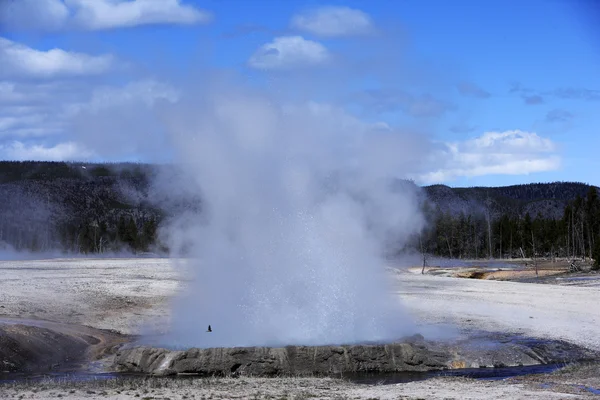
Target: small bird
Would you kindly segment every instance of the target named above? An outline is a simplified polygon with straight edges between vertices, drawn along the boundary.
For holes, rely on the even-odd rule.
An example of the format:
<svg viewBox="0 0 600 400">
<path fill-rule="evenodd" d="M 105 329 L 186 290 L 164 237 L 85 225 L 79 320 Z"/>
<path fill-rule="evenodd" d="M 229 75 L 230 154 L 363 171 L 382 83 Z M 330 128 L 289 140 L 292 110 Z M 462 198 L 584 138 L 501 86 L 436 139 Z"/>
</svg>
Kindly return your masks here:
<svg viewBox="0 0 600 400">
<path fill-rule="evenodd" d="M 211 324 L 210 326 L 209 324 L 207 331 L 205 332 L 212 332 Z"/>
</svg>

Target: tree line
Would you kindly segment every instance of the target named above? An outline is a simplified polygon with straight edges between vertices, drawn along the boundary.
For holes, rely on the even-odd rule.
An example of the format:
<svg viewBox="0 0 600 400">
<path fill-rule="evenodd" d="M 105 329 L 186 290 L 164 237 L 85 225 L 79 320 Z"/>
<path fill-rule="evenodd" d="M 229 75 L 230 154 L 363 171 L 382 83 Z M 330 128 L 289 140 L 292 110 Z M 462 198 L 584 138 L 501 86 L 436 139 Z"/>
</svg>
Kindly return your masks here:
<svg viewBox="0 0 600 400">
<path fill-rule="evenodd" d="M 167 251 L 166 247 L 158 241 L 158 222 L 154 218 L 138 221 L 132 216 L 127 217 L 122 214 L 115 225 L 109 224 L 105 221 L 86 220 L 78 224 L 62 224 L 57 231 L 62 250 L 73 253 L 81 253 L 85 254 L 128 251 L 134 253 L 154 251 Z"/>
<path fill-rule="evenodd" d="M 563 257 L 595 260 L 597 266 L 600 258 L 600 202 L 596 188 L 591 187 L 585 197 L 579 195 L 565 206 L 562 219 L 547 218 L 540 213 L 532 217 L 529 213 L 519 215 L 506 213 L 492 218 L 488 211 L 475 215 L 462 213 L 455 215 L 426 205 L 423 210 L 429 224 L 419 238 L 420 251 L 437 256 L 462 259 L 477 258 Z"/>
<path fill-rule="evenodd" d="M 136 253 L 150 251 L 168 252 L 168 248 L 158 238 L 158 228 L 167 216 L 165 209 L 175 215 L 182 210 L 200 211 L 200 198 L 161 199 L 160 207 L 155 205 L 148 189 L 153 176 L 162 171 L 171 173 L 168 167 L 142 164 L 91 164 L 40 162 L 0 162 L 0 243 L 0 248 L 5 244 L 18 250 L 41 251 L 61 250 L 66 252 L 88 254 L 127 251 Z M 569 257 L 600 260 L 600 205 L 597 188 L 575 182 L 556 182 L 489 188 L 455 188 L 439 185 L 422 188 L 425 200 L 423 210 L 428 222 L 426 229 L 406 247 L 440 257 L 463 258 Z M 538 214 L 523 213 L 524 207 L 544 199 L 555 199 L 551 208 L 534 206 L 529 208 Z M 453 209 L 452 213 L 440 210 Z"/>
</svg>

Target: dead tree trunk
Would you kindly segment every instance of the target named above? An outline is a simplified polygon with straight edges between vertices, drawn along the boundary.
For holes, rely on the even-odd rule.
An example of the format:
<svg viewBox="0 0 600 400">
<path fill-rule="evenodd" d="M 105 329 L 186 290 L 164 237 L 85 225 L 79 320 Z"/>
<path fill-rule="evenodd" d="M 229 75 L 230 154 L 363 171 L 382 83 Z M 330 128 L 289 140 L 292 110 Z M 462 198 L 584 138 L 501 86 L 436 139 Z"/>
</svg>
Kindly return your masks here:
<svg viewBox="0 0 600 400">
<path fill-rule="evenodd" d="M 538 267 L 536 257 L 535 243 L 534 238 L 534 234 L 532 230 L 532 238 L 533 260 L 536 276 L 537 278 L 538 276 Z"/>
<path fill-rule="evenodd" d="M 423 275 L 426 267 L 426 257 L 423 245 L 422 236 L 420 233 L 419 237 L 421 254 L 422 256 L 423 265 L 422 266 L 422 270 L 421 272 Z"/>
</svg>

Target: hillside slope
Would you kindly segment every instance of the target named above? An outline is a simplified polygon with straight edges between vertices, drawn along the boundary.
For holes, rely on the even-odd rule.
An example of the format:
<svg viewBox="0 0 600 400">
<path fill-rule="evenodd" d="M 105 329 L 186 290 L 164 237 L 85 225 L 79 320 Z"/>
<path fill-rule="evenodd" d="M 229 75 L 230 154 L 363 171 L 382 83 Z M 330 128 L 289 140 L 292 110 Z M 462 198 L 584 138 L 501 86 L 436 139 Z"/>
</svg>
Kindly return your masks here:
<svg viewBox="0 0 600 400">
<path fill-rule="evenodd" d="M 488 206 L 493 217 L 507 214 L 513 216 L 523 216 L 528 212 L 533 218 L 539 214 L 548 219 L 559 219 L 563 217 L 564 209 L 567 204 L 578 196 L 585 197 L 591 186 L 583 183 L 571 182 L 555 182 L 553 183 L 537 183 L 500 187 L 487 187 L 453 188 L 443 185 L 437 185 L 427 186 L 423 188 L 429 201 L 443 212 L 448 212 L 453 215 L 481 213 L 485 213 Z"/>
<path fill-rule="evenodd" d="M 0 231 L 0 244 L 18 249 L 39 250 L 59 249 L 75 252 L 91 252 L 130 249 L 137 251 L 148 251 L 156 242 L 156 227 L 165 218 L 187 209 L 199 210 L 200 198 L 162 193 L 153 192 L 152 183 L 157 175 L 169 172 L 171 167 L 142 164 L 81 164 L 57 162 L 0 162 Z M 527 213 L 534 217 L 540 214 L 545 218 L 560 219 L 568 202 L 579 196 L 585 196 L 591 186 L 581 183 L 557 182 L 501 187 L 452 188 L 441 184 L 421 188 L 423 196 L 432 208 L 453 215 L 484 215 L 487 211 L 488 205 L 493 218 L 508 215 L 521 217 Z"/>
</svg>

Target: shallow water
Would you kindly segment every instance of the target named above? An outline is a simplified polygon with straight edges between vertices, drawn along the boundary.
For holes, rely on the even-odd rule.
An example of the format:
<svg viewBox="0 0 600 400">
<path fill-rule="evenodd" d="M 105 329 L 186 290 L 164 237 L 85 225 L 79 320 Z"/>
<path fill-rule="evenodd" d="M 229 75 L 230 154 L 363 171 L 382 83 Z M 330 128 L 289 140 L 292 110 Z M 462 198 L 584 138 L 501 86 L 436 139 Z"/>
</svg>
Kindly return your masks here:
<svg viewBox="0 0 600 400">
<path fill-rule="evenodd" d="M 535 374 L 549 373 L 558 370 L 563 365 L 551 364 L 549 365 L 542 365 L 496 368 L 478 368 L 460 369 L 440 371 L 418 372 L 376 373 L 357 373 L 338 375 L 332 375 L 331 377 L 344 379 L 354 383 L 371 385 L 378 384 L 385 385 L 421 381 L 441 376 L 466 377 L 482 380 L 498 380 L 513 377 Z M 55 372 L 53 373 L 37 373 L 33 374 L 21 373 L 0 373 L 0 384 L 6 384 L 22 382 L 66 381 L 79 382 L 118 379 L 133 379 L 138 378 L 153 379 L 143 374 L 97 373 L 65 372 Z M 171 379 L 203 379 L 196 376 L 181 375 L 165 377 Z M 585 390 L 597 390 L 591 388 Z"/>
<path fill-rule="evenodd" d="M 553 364 L 545 365 L 522 366 L 512 367 L 490 368 L 471 368 L 440 371 L 418 372 L 405 372 L 381 374 L 360 373 L 352 374 L 345 374 L 343 378 L 355 383 L 362 384 L 381 384 L 385 385 L 420 381 L 442 376 L 465 377 L 481 380 L 499 380 L 514 377 L 535 374 L 551 373 L 563 367 L 563 365 Z"/>
<path fill-rule="evenodd" d="M 595 388 L 583 385 L 571 385 L 569 386 L 575 387 L 579 389 L 596 395 L 600 395 L 600 390 L 599 388 Z M 552 388 L 557 385 L 553 383 L 544 383 L 540 385 L 541 388 L 546 389 L 552 389 Z"/>
<path fill-rule="evenodd" d="M 469 261 L 457 259 L 444 259 L 442 258 L 438 259 L 437 258 L 429 260 L 429 265 L 433 266 L 437 266 L 443 268 L 453 268 L 451 267 L 459 268 L 472 267 L 493 268 L 497 268 L 512 269 L 520 267 L 519 263 L 515 262 L 511 262 L 503 260 L 491 260 Z"/>
<path fill-rule="evenodd" d="M 38 373 L 18 373 L 0 373 L 0 385 L 21 382 L 41 382 L 49 380 L 56 381 L 68 381 L 72 382 L 106 380 L 120 378 L 124 376 L 114 373 L 93 373 L 71 372 L 60 372 Z"/>
<path fill-rule="evenodd" d="M 587 391 L 596 395 L 600 395 L 600 390 L 599 388 L 595 388 L 584 386 L 577 386 L 580 387 L 582 389 Z"/>
<path fill-rule="evenodd" d="M 574 281 L 588 281 L 599 280 L 600 282 L 600 276 L 585 276 L 583 277 L 566 277 L 556 278 L 557 280 Z"/>
</svg>

